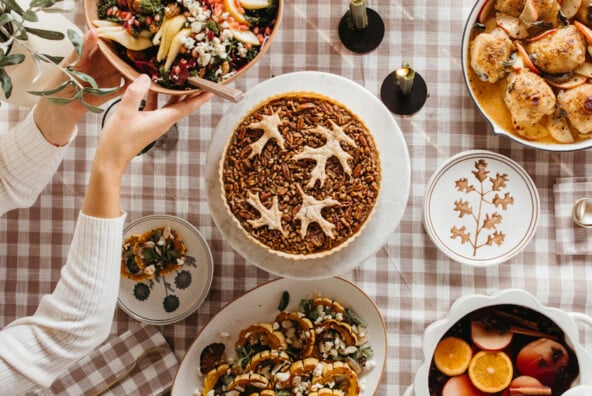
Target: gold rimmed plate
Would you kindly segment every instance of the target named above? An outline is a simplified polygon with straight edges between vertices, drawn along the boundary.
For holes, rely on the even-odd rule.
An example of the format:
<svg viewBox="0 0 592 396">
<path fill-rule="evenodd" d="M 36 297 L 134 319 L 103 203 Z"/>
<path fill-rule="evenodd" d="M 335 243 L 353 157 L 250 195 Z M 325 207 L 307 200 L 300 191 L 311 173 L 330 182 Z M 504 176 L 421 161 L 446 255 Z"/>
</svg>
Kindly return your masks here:
<svg viewBox="0 0 592 396">
<path fill-rule="evenodd" d="M 426 190 L 423 221 L 425 230 L 439 249 L 455 261 L 474 266 L 485 266 L 499 264 L 519 254 L 532 238 L 537 228 L 540 212 L 540 201 L 537 189 L 527 172 L 513 160 L 500 154 L 483 150 L 471 150 L 457 154 L 444 163 L 433 175 Z"/>
</svg>

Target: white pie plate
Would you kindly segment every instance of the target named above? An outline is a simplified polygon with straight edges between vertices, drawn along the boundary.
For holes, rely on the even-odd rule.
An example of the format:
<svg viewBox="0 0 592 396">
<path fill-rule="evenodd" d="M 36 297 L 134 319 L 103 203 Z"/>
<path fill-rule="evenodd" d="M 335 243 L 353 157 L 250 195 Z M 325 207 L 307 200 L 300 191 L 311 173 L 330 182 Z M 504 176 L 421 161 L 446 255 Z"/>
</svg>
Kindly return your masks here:
<svg viewBox="0 0 592 396">
<path fill-rule="evenodd" d="M 537 189 L 529 175 L 516 162 L 505 156 L 485 150 L 472 150 L 459 153 L 448 160 L 435 172 L 428 184 L 425 197 L 423 219 L 424 227 L 436 246 L 453 260 L 473 266 L 485 266 L 499 264 L 515 256 L 526 246 L 533 236 L 537 228 L 540 212 L 540 201 Z M 485 161 L 487 174 L 485 180 L 481 184 L 473 172 L 477 172 L 477 164 L 481 161 Z M 457 203 L 463 207 L 466 202 L 470 207 L 473 213 L 460 216 L 461 211 L 457 210 Z M 506 181 L 494 190 L 492 178 L 498 180 L 498 175 L 506 175 Z M 459 191 L 458 185 L 466 179 L 466 184 L 475 188 L 472 192 Z M 495 196 L 505 201 L 506 195 L 514 201 L 508 205 L 494 204 Z M 501 216 L 499 222 L 494 221 L 488 222 L 488 228 L 482 227 L 487 216 L 491 218 L 497 215 Z M 496 240 L 495 233 L 503 234 L 503 240 L 499 245 L 495 242 L 487 244 L 489 238 Z M 471 237 L 464 241 L 457 233 Z M 453 228 L 464 231 L 453 232 Z"/>
<path fill-rule="evenodd" d="M 344 273 L 358 265 L 384 246 L 399 224 L 407 204 L 410 185 L 410 160 L 404 136 L 390 112 L 376 96 L 362 86 L 346 78 L 328 73 L 307 71 L 285 74 L 265 81 L 248 90 L 243 100 L 230 106 L 218 124 L 209 146 L 206 161 L 206 186 L 208 203 L 215 223 L 231 246 L 243 257 L 262 269 L 279 276 L 304 279 L 326 278 Z M 257 105 L 268 98 L 290 92 L 308 92 L 317 93 L 338 101 L 359 117 L 373 134 L 380 154 L 382 178 L 379 198 L 374 212 L 361 234 L 344 248 L 328 256 L 297 261 L 271 253 L 248 238 L 231 217 L 222 200 L 219 173 L 220 159 L 227 141 L 237 124 Z"/>
<path fill-rule="evenodd" d="M 233 346 L 241 329 L 258 322 L 271 322 L 278 312 L 278 305 L 283 292 L 288 290 L 291 300 L 286 310 L 296 310 L 300 299 L 318 296 L 332 298 L 357 313 L 369 329 L 369 344 L 373 349 L 376 366 L 360 379 L 365 382 L 365 395 L 375 394 L 380 382 L 386 361 L 387 341 L 386 325 L 376 305 L 364 291 L 344 278 L 337 277 L 321 280 L 297 280 L 285 278 L 278 278 L 258 286 L 227 305 L 203 328 L 185 355 L 176 375 L 172 388 L 171 396 L 182 396 L 198 394 L 195 389 L 200 390 L 202 377 L 198 374 L 200 365 L 200 354 L 207 345 L 216 342 L 225 343 L 227 354 L 233 353 Z M 229 336 L 222 336 L 225 332 Z"/>
<path fill-rule="evenodd" d="M 195 257 L 196 267 L 187 264 L 178 271 L 168 273 L 158 281 L 153 280 L 149 297 L 142 302 L 134 296 L 134 289 L 139 282 L 121 276 L 118 299 L 118 303 L 122 310 L 132 317 L 142 322 L 157 325 L 164 325 L 178 322 L 193 313 L 203 302 L 207 296 L 212 282 L 214 270 L 212 256 L 207 242 L 195 227 L 184 219 L 168 215 L 151 215 L 138 219 L 124 228 L 124 239 L 131 235 L 138 234 L 160 227 L 168 226 L 177 231 L 187 248 L 186 256 Z M 164 308 L 163 301 L 165 297 L 172 294 L 177 296 L 180 304 L 173 312 L 167 312 Z M 187 288 L 179 288 L 175 282 L 176 277 L 180 271 L 188 271 L 191 276 L 191 282 Z M 172 290 L 165 290 L 165 281 L 171 286 Z M 143 282 L 146 286 L 149 282 Z"/>
</svg>

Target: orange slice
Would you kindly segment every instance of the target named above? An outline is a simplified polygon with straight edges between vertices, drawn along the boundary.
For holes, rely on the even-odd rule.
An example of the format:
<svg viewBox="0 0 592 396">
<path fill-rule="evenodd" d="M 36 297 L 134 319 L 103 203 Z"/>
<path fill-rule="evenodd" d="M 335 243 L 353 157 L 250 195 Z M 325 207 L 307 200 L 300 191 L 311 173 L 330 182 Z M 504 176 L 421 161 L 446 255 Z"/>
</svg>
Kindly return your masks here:
<svg viewBox="0 0 592 396">
<path fill-rule="evenodd" d="M 446 337 L 439 342 L 435 349 L 433 359 L 436 366 L 442 373 L 449 376 L 453 376 L 463 374 L 467 369 L 470 363 L 472 355 L 472 350 L 469 344 L 461 338 L 455 337 Z"/>
<path fill-rule="evenodd" d="M 501 392 L 509 386 L 512 380 L 513 374 L 513 366 L 511 361 L 506 353 L 499 351 L 480 351 L 472 358 L 468 370 L 469 376 L 474 386 L 483 392 L 492 393 Z"/>
</svg>

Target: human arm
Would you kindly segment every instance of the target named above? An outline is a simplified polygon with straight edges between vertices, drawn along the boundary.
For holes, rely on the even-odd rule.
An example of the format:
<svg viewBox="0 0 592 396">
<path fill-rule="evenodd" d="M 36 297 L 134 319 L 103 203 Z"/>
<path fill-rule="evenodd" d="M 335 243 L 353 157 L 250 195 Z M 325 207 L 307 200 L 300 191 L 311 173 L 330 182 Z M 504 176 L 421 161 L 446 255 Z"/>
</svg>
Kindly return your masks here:
<svg viewBox="0 0 592 396">
<path fill-rule="evenodd" d="M 166 131 L 171 125 L 187 115 L 210 98 L 209 93 L 179 101 L 172 100 L 165 107 L 152 111 L 138 111 L 138 107 L 150 84 L 148 77 L 143 77 L 129 86 L 117 110 L 102 131 L 92 165 L 90 178 L 66 263 L 61 272 L 61 277 L 53 293 L 43 297 L 34 316 L 18 319 L 0 331 L 0 389 L 8 393 L 20 394 L 41 386 L 49 386 L 58 375 L 70 365 L 97 347 L 109 334 L 117 299 L 123 226 L 125 217 L 119 206 L 119 198 L 121 177 L 129 161 L 145 146 Z M 119 128 L 125 122 L 127 128 Z"/>
<path fill-rule="evenodd" d="M 45 187 L 59 166 L 66 152 L 65 146 L 76 133 L 76 124 L 88 111 L 78 101 L 62 106 L 53 104 L 47 98 L 41 98 L 38 103 L 23 121 L 7 132 L 0 135 L 0 216 L 12 209 L 31 206 Z M 101 87 L 120 86 L 121 76 L 98 51 L 96 32 L 91 31 L 86 34 L 81 57 L 73 68 L 78 71 L 92 75 Z M 97 107 L 121 93 L 117 92 L 106 96 L 88 96 L 84 98 L 91 104 Z M 51 88 L 66 80 L 66 76 L 60 74 L 46 84 Z M 75 52 L 64 62 L 69 65 L 75 58 Z"/>
</svg>

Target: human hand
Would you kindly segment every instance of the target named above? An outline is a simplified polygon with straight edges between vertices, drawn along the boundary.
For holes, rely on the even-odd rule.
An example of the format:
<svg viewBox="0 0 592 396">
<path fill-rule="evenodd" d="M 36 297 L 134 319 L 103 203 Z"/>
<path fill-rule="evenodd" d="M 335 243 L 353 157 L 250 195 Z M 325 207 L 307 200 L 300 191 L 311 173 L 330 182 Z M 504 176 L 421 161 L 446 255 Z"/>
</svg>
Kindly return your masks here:
<svg viewBox="0 0 592 396">
<path fill-rule="evenodd" d="M 90 216 L 105 218 L 112 218 L 120 216 L 120 185 L 121 177 L 127 165 L 144 147 L 167 131 L 171 126 L 192 112 L 211 98 L 213 94 L 205 93 L 180 99 L 176 96 L 172 97 L 164 107 L 153 110 L 139 110 L 141 102 L 148 92 L 151 82 L 147 75 L 141 75 L 132 83 L 127 88 L 116 110 L 104 126 L 99 141 L 92 165 L 90 177 L 82 208 L 82 212 Z M 152 101 L 155 97 L 149 97 Z"/>
<path fill-rule="evenodd" d="M 162 135 L 174 124 L 196 109 L 212 97 L 211 93 L 203 93 L 181 99 L 177 96 L 171 96 L 166 104 L 160 108 L 156 108 L 156 94 L 149 92 L 150 80 L 147 75 L 140 75 L 127 89 L 113 115 L 109 117 L 102 131 L 95 157 L 95 162 L 100 162 L 103 167 L 108 168 L 116 175 L 122 173 L 129 161 L 137 155 L 142 149 Z M 145 108 L 141 112 L 139 109 L 142 99 L 147 95 Z"/>
<path fill-rule="evenodd" d="M 127 83 L 121 74 L 103 55 L 98 46 L 99 38 L 97 33 L 93 28 L 85 34 L 80 58 L 72 67 L 73 70 L 92 76 L 100 88 L 111 88 L 121 86 L 121 89 L 110 94 L 106 95 L 85 95 L 83 100 L 90 105 L 98 107 L 112 99 L 122 94 Z M 77 54 L 74 51 L 69 57 L 63 61 L 64 65 L 72 64 L 76 59 Z"/>
<path fill-rule="evenodd" d="M 89 75 L 94 78 L 100 88 L 108 88 L 121 86 L 122 88 L 110 94 L 101 96 L 85 94 L 84 99 L 89 105 L 97 107 L 120 95 L 126 85 L 125 81 L 120 73 L 107 61 L 98 48 L 98 36 L 95 30 L 91 30 L 85 35 L 80 59 L 72 66 L 73 70 Z M 87 113 L 88 109 L 77 100 L 65 105 L 56 105 L 46 98 L 42 97 L 36 106 L 34 118 L 37 125 L 48 142 L 57 146 L 62 146 L 67 144 L 79 120 Z M 60 73 L 47 82 L 46 89 L 53 88 L 65 82 L 68 78 L 65 74 Z M 72 97 L 73 89 L 69 87 L 53 95 L 55 97 Z M 74 50 L 71 55 L 62 61 L 63 66 L 68 65 L 76 60 L 77 55 Z"/>
</svg>

